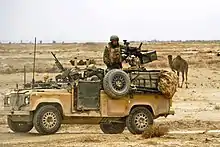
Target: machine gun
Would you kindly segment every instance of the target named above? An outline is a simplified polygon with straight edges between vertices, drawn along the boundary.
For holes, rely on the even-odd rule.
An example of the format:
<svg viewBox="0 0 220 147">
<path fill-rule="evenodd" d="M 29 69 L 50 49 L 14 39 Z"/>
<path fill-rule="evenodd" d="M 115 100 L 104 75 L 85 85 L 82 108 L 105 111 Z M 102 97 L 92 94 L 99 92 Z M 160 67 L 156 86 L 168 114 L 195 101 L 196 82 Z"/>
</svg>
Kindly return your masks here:
<svg viewBox="0 0 220 147">
<path fill-rule="evenodd" d="M 122 54 L 123 54 L 125 59 L 128 57 L 132 56 L 130 55 L 134 55 L 134 56 L 139 58 L 141 63 L 142 64 L 143 64 L 142 57 L 142 55 L 140 51 L 141 49 L 141 47 L 143 43 L 141 41 L 141 45 L 140 43 L 139 47 L 132 47 L 128 46 L 130 45 L 129 41 L 128 43 L 127 40 L 123 40 L 125 48 L 122 49 Z"/>
<path fill-rule="evenodd" d="M 155 60 L 157 60 L 157 56 L 156 51 L 141 50 L 141 47 L 143 43 L 141 42 L 139 46 L 140 47 L 133 47 L 129 46 L 130 44 L 130 43 L 126 41 L 128 40 L 123 40 L 124 44 L 124 48 L 123 46 L 122 51 L 123 60 L 128 60 L 126 59 L 131 60 L 129 59 L 133 56 L 139 58 L 140 64 L 145 64 L 151 62 Z M 131 63 L 132 62 L 134 61 L 128 61 Z M 132 65 L 134 65 L 133 63 Z"/>
<path fill-rule="evenodd" d="M 70 70 L 72 69 L 65 69 L 56 57 L 54 53 L 52 51 L 51 53 L 53 56 L 54 57 L 56 66 L 57 66 L 62 73 L 63 74 L 60 74 L 55 77 L 57 82 L 60 81 L 65 82 L 69 82 L 67 83 L 72 82 L 73 82 L 78 79 L 79 79 L 81 75 L 77 72 L 75 71 Z"/>
<path fill-rule="evenodd" d="M 56 66 L 60 69 L 58 70 L 61 70 L 61 72 L 65 71 L 64 67 L 62 65 L 56 57 L 54 53 L 52 52 L 50 53 L 53 55 L 55 62 Z"/>
</svg>

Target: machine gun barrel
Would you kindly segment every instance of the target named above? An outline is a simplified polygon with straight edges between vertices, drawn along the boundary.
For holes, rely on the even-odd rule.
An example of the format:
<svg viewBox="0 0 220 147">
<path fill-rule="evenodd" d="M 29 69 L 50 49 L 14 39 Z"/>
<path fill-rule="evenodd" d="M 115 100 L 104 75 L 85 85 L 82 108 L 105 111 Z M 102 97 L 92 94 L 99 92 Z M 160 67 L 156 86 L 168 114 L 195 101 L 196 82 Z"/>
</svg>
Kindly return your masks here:
<svg viewBox="0 0 220 147">
<path fill-rule="evenodd" d="M 138 48 L 139 49 L 141 49 L 141 47 L 143 43 L 141 42 Z"/>
<path fill-rule="evenodd" d="M 55 63 L 57 66 L 61 71 L 65 71 L 64 67 L 62 65 L 56 57 L 54 53 L 52 51 L 51 53 L 53 56 L 55 60 Z"/>
</svg>

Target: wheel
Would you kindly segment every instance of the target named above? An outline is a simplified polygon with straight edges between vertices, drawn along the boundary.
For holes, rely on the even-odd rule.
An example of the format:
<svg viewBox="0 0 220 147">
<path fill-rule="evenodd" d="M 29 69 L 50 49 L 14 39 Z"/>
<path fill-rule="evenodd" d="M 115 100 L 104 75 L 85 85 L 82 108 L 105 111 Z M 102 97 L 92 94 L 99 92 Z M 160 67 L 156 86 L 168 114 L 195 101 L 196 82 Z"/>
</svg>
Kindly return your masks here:
<svg viewBox="0 0 220 147">
<path fill-rule="evenodd" d="M 55 107 L 51 105 L 47 105 L 40 107 L 36 112 L 34 116 L 34 124 L 35 128 L 39 133 L 44 135 L 47 134 L 52 134 L 56 133 L 59 129 L 61 125 L 61 122 L 62 118 L 59 110 Z"/>
<path fill-rule="evenodd" d="M 15 122 L 13 121 L 9 118 L 7 118 L 8 125 L 11 130 L 16 133 L 26 133 L 30 131 L 33 127 L 33 124 L 32 123 L 22 122 Z"/>
<path fill-rule="evenodd" d="M 123 132 L 126 126 L 125 123 L 100 123 L 100 127 L 102 131 L 106 134 L 119 134 Z"/>
<path fill-rule="evenodd" d="M 129 77 L 127 73 L 122 70 L 118 69 L 113 69 L 109 71 L 108 71 L 103 80 L 103 86 L 104 90 L 108 96 L 109 95 L 112 99 L 113 98 L 117 99 L 123 96 L 127 95 L 130 89 L 130 84 L 131 82 Z"/>
<path fill-rule="evenodd" d="M 141 134 L 151 125 L 153 125 L 153 118 L 152 114 L 147 108 L 143 107 L 137 107 L 133 109 L 130 113 L 126 119 L 126 125 L 129 131 L 133 134 Z"/>
</svg>

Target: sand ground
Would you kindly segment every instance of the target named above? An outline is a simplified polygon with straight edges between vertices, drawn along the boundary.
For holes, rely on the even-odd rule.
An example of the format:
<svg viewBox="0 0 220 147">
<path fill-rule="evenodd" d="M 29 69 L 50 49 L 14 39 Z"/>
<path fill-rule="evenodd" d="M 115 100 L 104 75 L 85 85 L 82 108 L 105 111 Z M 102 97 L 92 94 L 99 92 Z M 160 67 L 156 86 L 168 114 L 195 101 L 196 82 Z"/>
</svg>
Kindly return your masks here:
<svg viewBox="0 0 220 147">
<path fill-rule="evenodd" d="M 122 134 L 112 135 L 103 134 L 97 125 L 93 126 L 87 125 L 62 125 L 60 131 L 54 135 L 42 136 L 38 135 L 34 129 L 29 134 L 15 134 L 7 128 L 5 117 L 1 116 L 0 121 L 0 146 L 6 147 L 11 146 L 92 146 L 179 146 L 220 146 L 220 132 L 210 133 L 205 132 L 201 133 L 191 132 L 185 133 L 179 133 L 182 131 L 196 131 L 220 130 L 220 68 L 220 57 L 215 55 L 219 48 L 219 43 L 158 43 L 154 44 L 144 44 L 143 49 L 155 49 L 158 53 L 158 60 L 145 66 L 150 68 L 170 70 L 168 66 L 167 55 L 171 54 L 175 56 L 179 54 L 189 62 L 189 72 L 188 76 L 189 88 L 179 88 L 173 98 L 173 106 L 175 110 L 175 115 L 164 118 L 158 118 L 154 123 L 163 124 L 169 128 L 170 133 L 162 137 L 148 139 L 144 139 L 139 135 L 133 135 L 126 130 Z M 103 66 L 102 61 L 102 52 L 105 44 L 99 44 L 86 43 L 82 44 L 55 44 L 39 45 L 37 49 L 36 72 L 36 79 L 41 79 L 44 72 L 50 72 L 51 77 L 55 76 L 57 71 L 50 51 L 56 52 L 58 59 L 66 66 L 71 66 L 68 62 L 76 56 L 80 59 L 91 58 L 96 60 L 99 66 Z M 14 44 L 8 45 L 0 44 L 0 89 L 1 101 L 3 95 L 10 88 L 15 88 L 16 82 L 22 87 L 23 79 L 23 66 L 26 65 L 28 73 L 27 80 L 31 82 L 31 74 L 33 58 L 33 45 L 29 44 Z M 0 105 L 2 109 L 2 100 Z"/>
</svg>

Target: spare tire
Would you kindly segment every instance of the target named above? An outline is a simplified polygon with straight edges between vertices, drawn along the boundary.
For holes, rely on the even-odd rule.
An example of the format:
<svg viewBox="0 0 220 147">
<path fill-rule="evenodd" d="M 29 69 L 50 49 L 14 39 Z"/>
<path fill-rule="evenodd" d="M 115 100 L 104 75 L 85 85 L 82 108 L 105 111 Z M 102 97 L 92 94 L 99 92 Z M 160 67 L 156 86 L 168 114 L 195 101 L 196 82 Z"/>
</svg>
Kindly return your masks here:
<svg viewBox="0 0 220 147">
<path fill-rule="evenodd" d="M 127 73 L 120 69 L 113 69 L 109 71 L 108 71 L 106 75 L 104 76 L 103 83 L 103 87 L 106 94 L 112 98 L 117 99 L 126 95 L 127 95 L 130 89 L 130 84 L 131 82 L 129 77 Z"/>
</svg>

